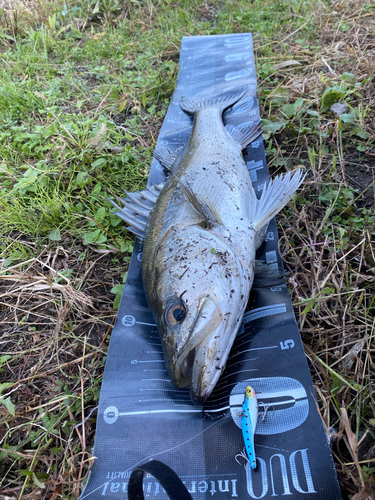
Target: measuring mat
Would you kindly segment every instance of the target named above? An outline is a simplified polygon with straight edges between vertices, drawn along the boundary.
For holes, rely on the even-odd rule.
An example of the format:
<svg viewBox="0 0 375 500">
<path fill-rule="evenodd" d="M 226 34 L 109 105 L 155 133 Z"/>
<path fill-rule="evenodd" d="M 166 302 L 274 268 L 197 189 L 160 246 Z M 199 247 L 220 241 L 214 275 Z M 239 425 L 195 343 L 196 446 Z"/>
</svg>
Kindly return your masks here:
<svg viewBox="0 0 375 500">
<path fill-rule="evenodd" d="M 317 409 L 315 393 L 283 273 L 283 266 L 278 251 L 278 236 L 274 219 L 269 226 L 266 240 L 257 253 L 256 272 L 247 312 L 233 346 L 225 369 L 212 394 L 202 407 L 190 401 L 189 390 L 173 387 L 166 369 L 158 332 L 144 295 L 141 275 L 142 245 L 136 240 L 126 284 L 111 338 L 100 397 L 95 444 L 93 454 L 96 458 L 86 488 L 79 499 L 126 499 L 129 476 L 135 467 L 155 459 L 171 467 L 183 482 L 194 500 L 213 499 L 268 499 L 286 496 L 296 499 L 337 500 L 342 498 L 326 433 Z M 158 144 L 173 150 L 187 144 L 192 128 L 192 118 L 179 108 L 180 99 L 205 93 L 206 97 L 248 87 L 249 95 L 224 113 L 224 122 L 235 126 L 247 122 L 251 128 L 259 119 L 259 109 L 256 97 L 256 77 L 251 33 L 183 38 L 177 85 L 160 133 Z M 257 466 L 254 471 L 243 458 L 234 459 L 244 448 L 241 426 L 241 414 L 246 385 L 253 387 L 257 394 L 259 409 L 255 438 Z M 255 191 L 259 196 L 269 179 L 263 143 L 261 136 L 243 152 Z M 159 483 L 150 474 L 144 478 L 144 496 L 148 499 L 163 500 L 169 498 Z M 148 184 L 164 182 L 163 167 L 154 158 Z"/>
</svg>

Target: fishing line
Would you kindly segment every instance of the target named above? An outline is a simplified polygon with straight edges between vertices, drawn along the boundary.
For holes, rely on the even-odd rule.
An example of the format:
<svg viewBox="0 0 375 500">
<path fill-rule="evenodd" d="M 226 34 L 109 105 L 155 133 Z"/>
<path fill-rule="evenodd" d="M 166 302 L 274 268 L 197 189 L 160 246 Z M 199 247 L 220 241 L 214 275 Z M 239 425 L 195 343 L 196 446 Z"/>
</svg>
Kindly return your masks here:
<svg viewBox="0 0 375 500">
<path fill-rule="evenodd" d="M 231 415 L 224 415 L 223 417 L 208 426 L 208 427 L 192 437 L 181 443 L 175 446 L 161 452 L 151 455 L 147 456 L 139 461 L 129 468 L 122 472 L 124 473 L 128 472 L 132 470 L 141 464 L 148 460 L 152 459 L 161 455 L 175 450 L 185 445 L 203 434 L 218 423 L 222 423 L 223 420 L 227 419 Z M 84 500 L 82 499 L 88 498 L 94 493 L 102 488 L 106 485 L 111 483 L 114 479 L 120 479 L 118 478 L 113 478 L 100 485 L 96 488 L 86 495 L 83 493 L 79 498 L 79 500 Z"/>
</svg>

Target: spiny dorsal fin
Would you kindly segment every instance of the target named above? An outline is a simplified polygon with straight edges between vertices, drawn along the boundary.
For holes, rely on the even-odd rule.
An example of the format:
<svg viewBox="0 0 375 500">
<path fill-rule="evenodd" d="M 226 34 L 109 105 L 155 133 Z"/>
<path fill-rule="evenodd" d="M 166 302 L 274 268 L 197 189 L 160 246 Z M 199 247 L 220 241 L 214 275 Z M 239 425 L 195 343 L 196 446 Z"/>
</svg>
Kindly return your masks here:
<svg viewBox="0 0 375 500">
<path fill-rule="evenodd" d="M 262 132 L 261 124 L 259 120 L 254 126 L 251 126 L 249 122 L 244 123 L 236 127 L 228 123 L 225 127 L 226 130 L 232 137 L 241 147 L 243 149 L 255 140 Z"/>
<path fill-rule="evenodd" d="M 118 211 L 114 213 L 129 225 L 128 230 L 132 232 L 142 240 L 146 238 L 147 224 L 149 219 L 149 215 L 155 204 L 163 186 L 161 184 L 157 185 L 153 184 L 142 191 L 132 193 L 126 192 L 126 198 L 118 198 L 124 205 L 123 209 L 116 203 L 110 199 L 109 200 Z"/>
</svg>

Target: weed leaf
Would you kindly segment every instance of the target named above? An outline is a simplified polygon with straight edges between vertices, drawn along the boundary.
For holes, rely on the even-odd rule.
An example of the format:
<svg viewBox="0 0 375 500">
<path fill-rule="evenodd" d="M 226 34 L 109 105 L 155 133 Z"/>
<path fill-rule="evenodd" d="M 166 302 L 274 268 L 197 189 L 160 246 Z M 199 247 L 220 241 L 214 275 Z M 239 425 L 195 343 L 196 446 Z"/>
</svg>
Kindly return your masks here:
<svg viewBox="0 0 375 500">
<path fill-rule="evenodd" d="M 14 385 L 13 383 L 0 383 L 0 395 L 1 395 L 3 391 L 10 387 Z"/>
<path fill-rule="evenodd" d="M 61 235 L 59 229 L 55 228 L 57 229 L 53 229 L 50 231 L 48 236 L 50 240 L 55 241 L 60 241 L 61 239 Z"/>
<path fill-rule="evenodd" d="M 35 473 L 32 474 L 33 480 L 36 486 L 42 489 L 45 489 L 45 484 L 38 479 Z"/>
<path fill-rule="evenodd" d="M 341 98 L 345 95 L 343 91 L 335 88 L 327 88 L 325 92 L 323 94 L 321 100 L 321 105 L 320 107 L 321 111 L 325 111 L 329 109 L 334 103 L 338 102 L 340 98 Z"/>
<path fill-rule="evenodd" d="M 286 122 L 282 121 L 271 121 L 266 119 L 262 119 L 262 128 L 264 132 L 269 132 L 270 134 L 274 134 L 279 131 L 285 126 Z"/>
<path fill-rule="evenodd" d="M 340 119 L 345 123 L 354 123 L 355 121 L 356 115 L 354 110 L 353 109 L 350 113 L 346 114 L 342 114 L 340 115 Z"/>
<path fill-rule="evenodd" d="M 121 301 L 122 295 L 124 289 L 124 285 L 118 284 L 113 287 L 110 292 L 112 293 L 116 293 L 116 296 L 113 305 L 113 309 L 117 310 L 119 307 Z"/>
<path fill-rule="evenodd" d="M 1 399 L 0 397 L 0 403 L 3 403 L 7 409 L 9 413 L 13 416 L 15 416 L 15 406 L 11 401 L 10 397 L 9 397 L 5 399 Z"/>
</svg>

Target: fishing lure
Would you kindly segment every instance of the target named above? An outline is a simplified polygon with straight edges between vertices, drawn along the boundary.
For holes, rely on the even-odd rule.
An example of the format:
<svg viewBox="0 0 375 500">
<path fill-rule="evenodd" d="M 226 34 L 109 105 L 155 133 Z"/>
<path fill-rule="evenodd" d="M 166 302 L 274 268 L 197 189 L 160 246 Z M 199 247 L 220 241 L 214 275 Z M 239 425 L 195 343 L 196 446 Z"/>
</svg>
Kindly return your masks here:
<svg viewBox="0 0 375 500">
<path fill-rule="evenodd" d="M 241 424 L 244 442 L 251 468 L 254 469 L 256 468 L 256 459 L 254 442 L 254 438 L 255 432 L 258 416 L 258 405 L 257 398 L 255 390 L 251 387 L 247 385 L 245 392 L 245 398 L 242 409 L 241 420 Z"/>
</svg>

